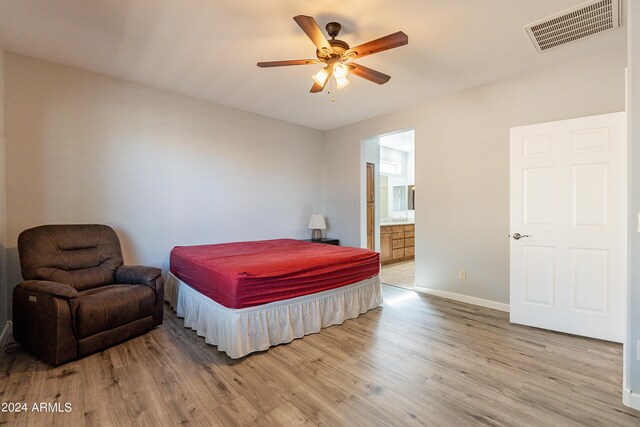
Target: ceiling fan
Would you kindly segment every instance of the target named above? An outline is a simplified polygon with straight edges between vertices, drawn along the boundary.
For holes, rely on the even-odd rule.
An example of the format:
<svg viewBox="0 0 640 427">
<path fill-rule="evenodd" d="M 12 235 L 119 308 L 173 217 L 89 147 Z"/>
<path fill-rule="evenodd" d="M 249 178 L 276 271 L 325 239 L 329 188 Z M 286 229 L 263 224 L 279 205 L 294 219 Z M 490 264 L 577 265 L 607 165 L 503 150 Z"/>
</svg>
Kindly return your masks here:
<svg viewBox="0 0 640 427">
<path fill-rule="evenodd" d="M 326 25 L 326 30 L 331 39 L 327 40 L 313 17 L 302 15 L 298 15 L 293 18 L 314 44 L 317 48 L 316 55 L 317 59 L 310 59 L 258 62 L 257 66 L 262 68 L 283 66 L 317 64 L 322 63 L 327 64 L 313 76 L 314 84 L 311 89 L 310 93 L 317 93 L 322 92 L 332 76 L 338 90 L 350 84 L 346 76 L 350 73 L 378 84 L 383 84 L 389 81 L 390 76 L 377 71 L 349 61 L 408 44 L 408 36 L 401 31 L 386 36 L 351 48 L 346 42 L 336 39 L 341 29 L 341 25 L 336 22 L 331 22 Z"/>
</svg>

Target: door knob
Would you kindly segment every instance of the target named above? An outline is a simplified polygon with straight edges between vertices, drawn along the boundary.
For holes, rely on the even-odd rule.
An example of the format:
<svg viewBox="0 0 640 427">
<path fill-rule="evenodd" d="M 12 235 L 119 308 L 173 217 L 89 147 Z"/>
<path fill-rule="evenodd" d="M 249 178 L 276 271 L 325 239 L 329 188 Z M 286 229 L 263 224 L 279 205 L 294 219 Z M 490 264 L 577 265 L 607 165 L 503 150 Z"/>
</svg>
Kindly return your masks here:
<svg viewBox="0 0 640 427">
<path fill-rule="evenodd" d="M 522 238 L 531 237 L 530 235 L 522 235 L 519 233 L 514 233 L 512 237 L 513 237 L 514 240 L 518 240 Z"/>
</svg>

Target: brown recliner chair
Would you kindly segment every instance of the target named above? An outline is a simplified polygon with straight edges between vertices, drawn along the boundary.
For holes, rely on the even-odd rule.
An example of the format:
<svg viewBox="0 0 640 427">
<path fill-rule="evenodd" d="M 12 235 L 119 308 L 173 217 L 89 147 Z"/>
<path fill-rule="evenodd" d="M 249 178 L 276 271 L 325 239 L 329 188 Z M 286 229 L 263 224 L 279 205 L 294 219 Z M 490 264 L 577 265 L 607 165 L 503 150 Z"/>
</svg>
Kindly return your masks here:
<svg viewBox="0 0 640 427">
<path fill-rule="evenodd" d="M 161 324 L 163 319 L 164 280 L 159 268 L 139 266 L 124 266 L 119 239 L 113 229 L 105 225 L 45 225 L 23 231 L 18 238 L 18 249 L 24 281 L 13 290 L 13 338 L 21 345 L 51 364 L 56 365 L 81 357 L 144 333 Z"/>
</svg>

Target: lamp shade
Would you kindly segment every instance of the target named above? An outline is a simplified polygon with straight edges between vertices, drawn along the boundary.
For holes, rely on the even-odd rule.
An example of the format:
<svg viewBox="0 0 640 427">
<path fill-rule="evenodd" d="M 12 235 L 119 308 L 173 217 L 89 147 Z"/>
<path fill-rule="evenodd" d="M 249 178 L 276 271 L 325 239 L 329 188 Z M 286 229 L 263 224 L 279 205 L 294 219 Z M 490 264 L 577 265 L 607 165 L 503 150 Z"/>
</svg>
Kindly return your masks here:
<svg viewBox="0 0 640 427">
<path fill-rule="evenodd" d="M 341 63 L 335 63 L 333 67 L 333 73 L 336 79 L 342 79 L 346 78 L 349 70 L 347 66 Z"/>
<path fill-rule="evenodd" d="M 344 78 L 336 78 L 336 85 L 337 89 L 341 89 L 345 87 L 350 84 L 350 82 L 346 77 Z"/>
<path fill-rule="evenodd" d="M 326 224 L 323 215 L 322 215 L 318 213 L 315 213 L 311 216 L 308 228 L 311 229 L 318 229 L 322 230 L 326 229 Z"/>
<path fill-rule="evenodd" d="M 326 67 L 321 69 L 316 73 L 316 74 L 312 76 L 312 79 L 318 84 L 322 86 L 324 86 L 326 81 L 329 76 L 329 74 Z"/>
</svg>

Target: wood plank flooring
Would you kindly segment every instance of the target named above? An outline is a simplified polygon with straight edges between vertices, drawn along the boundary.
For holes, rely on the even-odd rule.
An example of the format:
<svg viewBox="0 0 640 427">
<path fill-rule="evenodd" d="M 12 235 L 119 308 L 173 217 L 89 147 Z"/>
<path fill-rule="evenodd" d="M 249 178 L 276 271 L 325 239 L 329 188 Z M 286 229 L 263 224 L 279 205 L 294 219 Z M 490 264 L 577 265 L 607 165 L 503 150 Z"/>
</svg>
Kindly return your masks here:
<svg viewBox="0 0 640 427">
<path fill-rule="evenodd" d="M 621 401 L 622 349 L 620 345 L 509 324 L 505 313 L 384 286 L 385 305 L 343 324 L 235 361 L 220 353 L 189 329 L 166 307 L 164 324 L 152 332 L 92 356 L 53 369 L 18 348 L 10 347 L 0 355 L 0 402 L 42 403 L 71 403 L 70 413 L 44 412 L 0 413 L 0 424 L 21 425 L 99 426 L 122 425 L 242 425 L 287 426 L 306 425 L 351 426 L 359 425 L 430 426 L 501 425 L 516 426 L 575 425 L 640 426 L 640 413 L 624 406 Z"/>
</svg>

